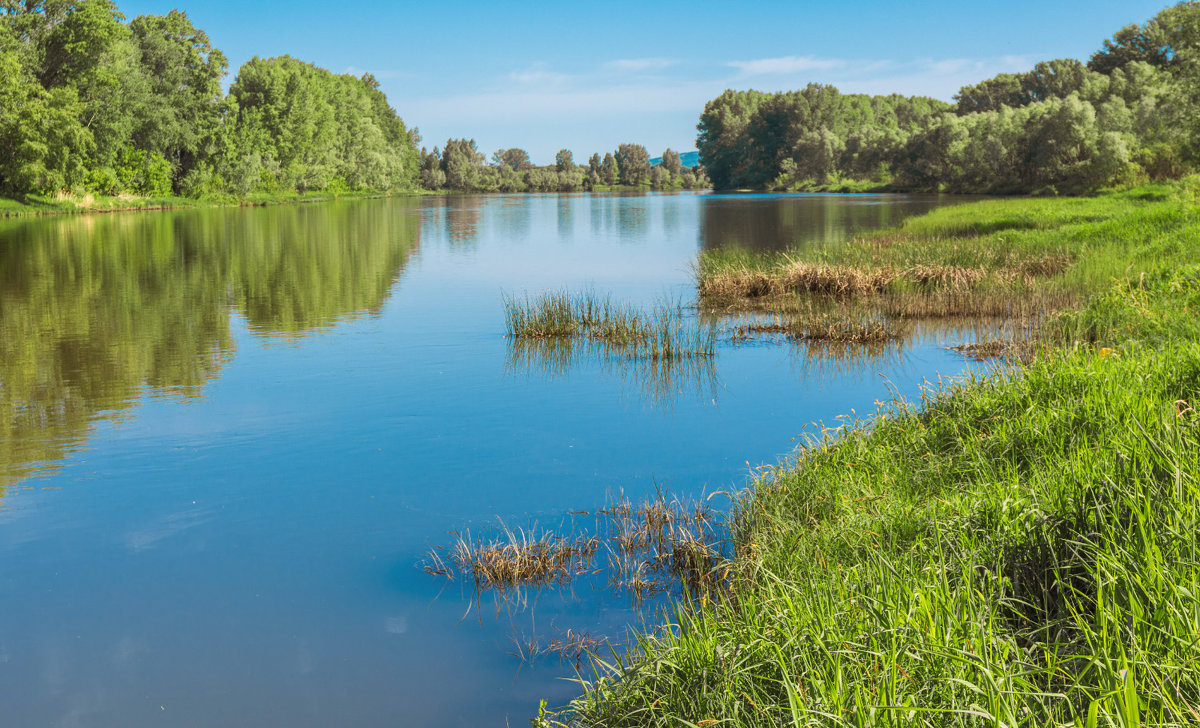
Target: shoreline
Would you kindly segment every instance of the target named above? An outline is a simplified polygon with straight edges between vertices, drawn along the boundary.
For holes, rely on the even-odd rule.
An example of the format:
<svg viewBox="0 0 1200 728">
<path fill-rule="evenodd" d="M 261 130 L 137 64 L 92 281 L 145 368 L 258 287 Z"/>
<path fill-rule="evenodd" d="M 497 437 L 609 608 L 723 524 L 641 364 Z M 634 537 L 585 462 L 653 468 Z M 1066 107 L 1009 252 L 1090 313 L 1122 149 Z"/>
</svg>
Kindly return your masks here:
<svg viewBox="0 0 1200 728">
<path fill-rule="evenodd" d="M 301 204 L 347 200 L 376 199 L 406 196 L 427 196 L 434 193 L 419 190 L 411 191 L 348 193 L 333 195 L 322 194 L 266 196 L 222 200 L 218 199 L 210 200 L 180 197 L 155 198 L 149 197 L 109 197 L 89 195 L 61 200 L 49 198 L 38 200 L 33 204 L 10 198 L 0 198 L 0 218 L 38 217 L 43 216 L 97 214 L 239 207 L 265 207 L 278 205 Z"/>
<path fill-rule="evenodd" d="M 934 390 L 918 404 L 888 402 L 867 420 L 811 437 L 797 454 L 766 470 L 735 502 L 731 521 L 736 557 L 723 567 L 734 575 L 730 589 L 675 607 L 659 629 L 639 635 L 636 646 L 581 676 L 584 694 L 561 711 L 539 715 L 536 725 L 603 726 L 757 724 L 904 725 L 977 725 L 980 719 L 1012 726 L 1188 723 L 1200 678 L 1195 659 L 1200 622 L 1186 584 L 1200 584 L 1200 534 L 1200 416 L 1200 264 L 1199 177 L 1084 198 L 1008 199 L 940 209 L 864 240 L 862 250 L 791 258 L 719 260 L 698 266 L 699 284 L 710 274 L 764 275 L 811 299 L 831 298 L 829 281 L 883 266 L 889 250 L 913 272 L 932 265 L 982 274 L 884 281 L 841 293 L 903 316 L 908 299 L 1025 302 L 1038 296 L 1056 312 L 1040 319 L 1043 352 L 1024 363 Z M 1070 259 L 1067 268 L 1021 266 L 1053 253 Z"/>
</svg>

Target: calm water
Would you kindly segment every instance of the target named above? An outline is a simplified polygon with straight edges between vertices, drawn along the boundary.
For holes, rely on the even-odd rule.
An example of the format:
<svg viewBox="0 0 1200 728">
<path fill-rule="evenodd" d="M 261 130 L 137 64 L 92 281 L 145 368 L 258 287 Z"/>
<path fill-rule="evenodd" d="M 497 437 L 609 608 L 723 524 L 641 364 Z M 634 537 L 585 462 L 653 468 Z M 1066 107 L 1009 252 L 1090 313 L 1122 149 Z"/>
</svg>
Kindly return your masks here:
<svg viewBox="0 0 1200 728">
<path fill-rule="evenodd" d="M 894 389 L 913 397 L 923 379 L 960 374 L 971 365 L 942 347 L 964 336 L 936 331 L 880 357 L 825 356 L 782 343 L 721 344 L 712 371 L 663 383 L 588 355 L 551 363 L 515 353 L 503 334 L 502 294 L 590 288 L 639 305 L 667 297 L 693 301 L 690 266 L 699 250 L 733 243 L 775 249 L 794 243 L 825 244 L 933 207 L 937 200 L 866 196 L 504 196 L 377 200 L 303 206 L 0 221 L 0 702 L 5 726 L 471 726 L 524 724 L 542 698 L 561 703 L 574 695 L 573 666 L 553 659 L 522 665 L 513 642 L 583 630 L 620 639 L 639 616 L 626 603 L 589 589 L 545 595 L 527 609 L 502 614 L 417 568 L 430 545 L 449 543 L 451 531 L 486 532 L 499 524 L 559 526 L 571 511 L 597 509 L 619 488 L 636 498 L 661 486 L 684 496 L 742 487 L 750 466 L 776 461 L 812 422 L 869 410 Z"/>
</svg>

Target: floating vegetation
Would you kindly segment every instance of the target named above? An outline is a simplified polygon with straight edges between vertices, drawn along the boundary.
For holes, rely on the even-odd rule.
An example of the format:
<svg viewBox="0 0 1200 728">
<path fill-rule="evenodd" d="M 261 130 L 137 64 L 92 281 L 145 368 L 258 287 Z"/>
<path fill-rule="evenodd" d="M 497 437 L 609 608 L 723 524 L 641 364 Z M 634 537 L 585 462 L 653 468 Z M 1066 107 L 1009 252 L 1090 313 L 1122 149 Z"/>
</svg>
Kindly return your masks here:
<svg viewBox="0 0 1200 728">
<path fill-rule="evenodd" d="M 686 503 L 676 500 L 669 501 L 660 493 L 636 505 L 621 495 L 601 513 L 606 519 L 610 559 L 610 584 L 631 594 L 635 604 L 640 604 L 649 596 L 663 592 L 676 584 L 693 595 L 717 588 L 721 576 L 718 568 L 726 558 L 721 549 L 727 545 L 727 536 L 723 525 L 705 501 Z"/>
<path fill-rule="evenodd" d="M 639 359 L 678 359 L 714 356 L 716 332 L 684 317 L 681 305 L 659 303 L 648 313 L 591 292 L 574 294 L 561 291 L 545 293 L 535 298 L 521 299 L 506 297 L 504 303 L 508 336 L 515 340 L 586 340 L 602 344 L 623 357 Z"/>
<path fill-rule="evenodd" d="M 972 360 L 983 361 L 990 359 L 1026 359 L 1034 352 L 1036 348 L 1032 342 L 1024 340 L 982 339 L 978 341 L 949 346 L 948 349 Z"/>
</svg>

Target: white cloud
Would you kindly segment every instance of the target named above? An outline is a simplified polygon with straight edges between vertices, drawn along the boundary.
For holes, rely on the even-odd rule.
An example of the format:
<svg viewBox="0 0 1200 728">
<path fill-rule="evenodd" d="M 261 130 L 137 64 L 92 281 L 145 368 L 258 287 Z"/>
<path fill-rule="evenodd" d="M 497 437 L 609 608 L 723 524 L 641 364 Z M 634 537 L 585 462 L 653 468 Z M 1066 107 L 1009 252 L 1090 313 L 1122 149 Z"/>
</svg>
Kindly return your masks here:
<svg viewBox="0 0 1200 728">
<path fill-rule="evenodd" d="M 638 58 L 634 59 L 617 59 L 604 64 L 604 67 L 613 70 L 627 72 L 633 72 L 656 71 L 665 69 L 678 64 L 677 60 L 662 58 Z"/>
<path fill-rule="evenodd" d="M 508 79 L 517 83 L 525 85 L 536 85 L 540 86 L 551 85 L 561 85 L 571 78 L 569 75 L 548 70 L 544 63 L 537 63 L 525 69 L 512 71 L 506 75 Z"/>
<path fill-rule="evenodd" d="M 839 59 L 827 59 L 810 56 L 784 56 L 786 57 L 767 58 L 744 61 L 731 61 L 727 65 L 739 69 L 743 75 L 751 76 L 756 75 L 769 75 L 788 74 L 819 70 L 828 70 L 840 68 L 846 65 L 846 61 Z"/>
</svg>

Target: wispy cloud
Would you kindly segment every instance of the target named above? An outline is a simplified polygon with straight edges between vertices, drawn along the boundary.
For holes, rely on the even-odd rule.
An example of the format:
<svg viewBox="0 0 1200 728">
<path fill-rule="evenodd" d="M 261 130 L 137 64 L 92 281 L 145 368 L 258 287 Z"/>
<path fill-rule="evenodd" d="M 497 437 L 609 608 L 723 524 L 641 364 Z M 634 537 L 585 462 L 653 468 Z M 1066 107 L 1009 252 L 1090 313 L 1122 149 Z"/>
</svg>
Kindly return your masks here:
<svg viewBox="0 0 1200 728">
<path fill-rule="evenodd" d="M 506 75 L 509 80 L 525 85 L 535 85 L 539 86 L 552 85 L 560 85 L 571 79 L 570 75 L 550 70 L 545 64 L 540 62 L 526 68 L 512 71 Z"/>
<path fill-rule="evenodd" d="M 656 150 L 665 146 L 691 148 L 696 120 L 706 103 L 726 89 L 755 87 L 764 92 L 799 89 L 812 80 L 833 85 L 845 93 L 923 95 L 948 101 L 960 88 L 1000 73 L 1028 69 L 1033 60 L 1022 56 L 974 58 L 839 59 L 802 55 L 739 61 L 690 62 L 659 58 L 614 59 L 589 68 L 564 70 L 542 62 L 482 79 L 476 89 L 459 89 L 455 95 L 412 95 L 406 99 L 402 113 L 406 118 L 419 119 L 429 138 L 477 137 L 482 148 L 516 146 L 527 149 L 536 160 L 548 162 L 559 147 L 574 148 L 578 153 L 607 149 L 619 142 L 634 140 Z"/>
<path fill-rule="evenodd" d="M 624 72 L 635 72 L 658 71 L 677 65 L 677 60 L 665 58 L 637 58 L 633 59 L 617 59 L 604 64 L 604 68 Z"/>
<path fill-rule="evenodd" d="M 739 69 L 743 75 L 749 76 L 790 74 L 818 70 L 828 70 L 841 68 L 846 65 L 846 61 L 839 59 L 820 58 L 812 56 L 784 56 L 786 57 L 766 58 L 744 61 L 731 61 L 727 65 Z"/>
</svg>

